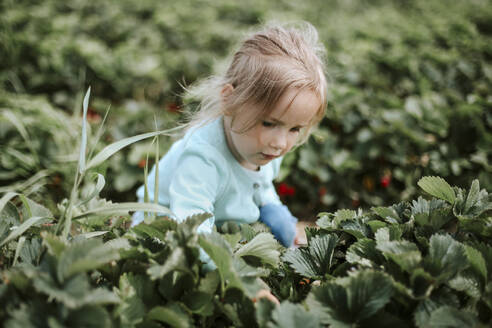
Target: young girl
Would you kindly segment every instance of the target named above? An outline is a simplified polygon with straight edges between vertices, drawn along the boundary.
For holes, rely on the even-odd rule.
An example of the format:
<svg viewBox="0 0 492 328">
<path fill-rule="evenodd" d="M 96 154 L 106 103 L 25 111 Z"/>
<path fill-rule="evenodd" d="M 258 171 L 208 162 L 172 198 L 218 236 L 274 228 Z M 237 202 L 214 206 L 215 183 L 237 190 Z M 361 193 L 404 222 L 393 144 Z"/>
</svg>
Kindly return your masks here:
<svg viewBox="0 0 492 328">
<path fill-rule="evenodd" d="M 269 226 L 275 237 L 286 247 L 292 246 L 295 238 L 297 220 L 281 202 L 271 181 L 278 175 L 282 157 L 295 146 L 305 142 L 313 128 L 323 118 L 326 105 L 326 82 L 322 58 L 324 47 L 319 43 L 317 32 L 312 25 L 306 23 L 301 26 L 293 27 L 280 25 L 268 26 L 245 39 L 235 54 L 225 76 L 209 78 L 190 91 L 202 97 L 199 110 L 192 115 L 185 136 L 175 143 L 149 174 L 148 185 L 150 198 L 154 195 L 155 169 L 159 169 L 159 203 L 170 208 L 176 220 L 181 221 L 194 214 L 206 212 L 214 215 L 198 228 L 201 233 L 211 232 L 213 225 L 220 225 L 226 221 L 234 221 L 240 223 L 252 223 L 259 220 Z M 135 213 L 133 224 L 137 224 L 143 220 L 143 213 Z M 143 185 L 137 192 L 139 199 L 143 200 L 144 190 Z"/>
</svg>

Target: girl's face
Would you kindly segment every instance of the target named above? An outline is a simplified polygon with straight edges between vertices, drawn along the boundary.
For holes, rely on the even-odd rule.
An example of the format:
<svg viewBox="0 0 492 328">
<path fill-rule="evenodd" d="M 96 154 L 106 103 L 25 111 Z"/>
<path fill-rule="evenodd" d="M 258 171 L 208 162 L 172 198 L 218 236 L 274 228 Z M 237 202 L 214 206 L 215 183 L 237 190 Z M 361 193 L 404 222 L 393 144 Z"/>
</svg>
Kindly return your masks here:
<svg viewBox="0 0 492 328">
<path fill-rule="evenodd" d="M 224 115 L 224 129 L 229 148 L 234 156 L 243 167 L 254 170 L 258 170 L 260 166 L 264 165 L 276 158 L 285 155 L 295 144 L 300 134 L 300 130 L 309 126 L 321 105 L 321 103 L 316 94 L 310 90 L 303 90 L 299 92 L 295 89 L 290 89 L 281 97 L 272 110 L 266 117 L 262 117 L 259 122 L 250 129 L 242 133 L 236 131 L 243 131 L 249 122 L 256 117 L 259 109 L 253 108 L 248 108 L 240 109 L 236 115 L 233 122 L 232 116 Z M 223 90 L 223 95 L 228 92 Z"/>
</svg>

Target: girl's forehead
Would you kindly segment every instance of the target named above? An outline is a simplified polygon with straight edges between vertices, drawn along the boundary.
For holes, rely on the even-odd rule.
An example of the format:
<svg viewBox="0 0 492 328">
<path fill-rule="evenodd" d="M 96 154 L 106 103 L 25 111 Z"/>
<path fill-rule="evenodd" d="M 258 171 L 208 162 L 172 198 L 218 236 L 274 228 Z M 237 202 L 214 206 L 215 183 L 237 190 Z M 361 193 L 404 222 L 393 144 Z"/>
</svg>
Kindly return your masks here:
<svg viewBox="0 0 492 328">
<path fill-rule="evenodd" d="M 267 116 L 269 118 L 285 124 L 300 125 L 308 125 L 312 120 L 321 106 L 321 102 L 317 94 L 313 91 L 309 89 L 300 90 L 293 88 L 289 89 L 283 94 Z"/>
</svg>

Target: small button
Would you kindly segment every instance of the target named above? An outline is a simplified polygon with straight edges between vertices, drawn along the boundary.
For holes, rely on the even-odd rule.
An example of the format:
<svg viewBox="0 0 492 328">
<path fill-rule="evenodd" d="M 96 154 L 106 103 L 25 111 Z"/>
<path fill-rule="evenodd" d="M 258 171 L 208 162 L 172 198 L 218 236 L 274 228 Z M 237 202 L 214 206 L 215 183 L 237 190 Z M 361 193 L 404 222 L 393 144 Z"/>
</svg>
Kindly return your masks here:
<svg viewBox="0 0 492 328">
<path fill-rule="evenodd" d="M 254 189 L 257 189 L 261 186 L 257 183 L 254 183 L 253 185 Z"/>
</svg>

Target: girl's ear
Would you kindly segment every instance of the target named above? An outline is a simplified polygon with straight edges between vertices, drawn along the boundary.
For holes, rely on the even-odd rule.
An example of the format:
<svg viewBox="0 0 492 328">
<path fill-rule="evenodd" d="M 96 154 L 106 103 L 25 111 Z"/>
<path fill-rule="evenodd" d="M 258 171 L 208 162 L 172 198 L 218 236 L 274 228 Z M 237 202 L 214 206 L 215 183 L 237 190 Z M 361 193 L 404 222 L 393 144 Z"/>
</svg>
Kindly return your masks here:
<svg viewBox="0 0 492 328">
<path fill-rule="evenodd" d="M 221 97 L 222 105 L 224 106 L 228 97 L 230 96 L 234 89 L 234 88 L 231 84 L 227 83 L 222 88 L 220 93 Z M 224 114 L 228 115 L 227 111 L 225 111 L 226 113 Z"/>
</svg>

